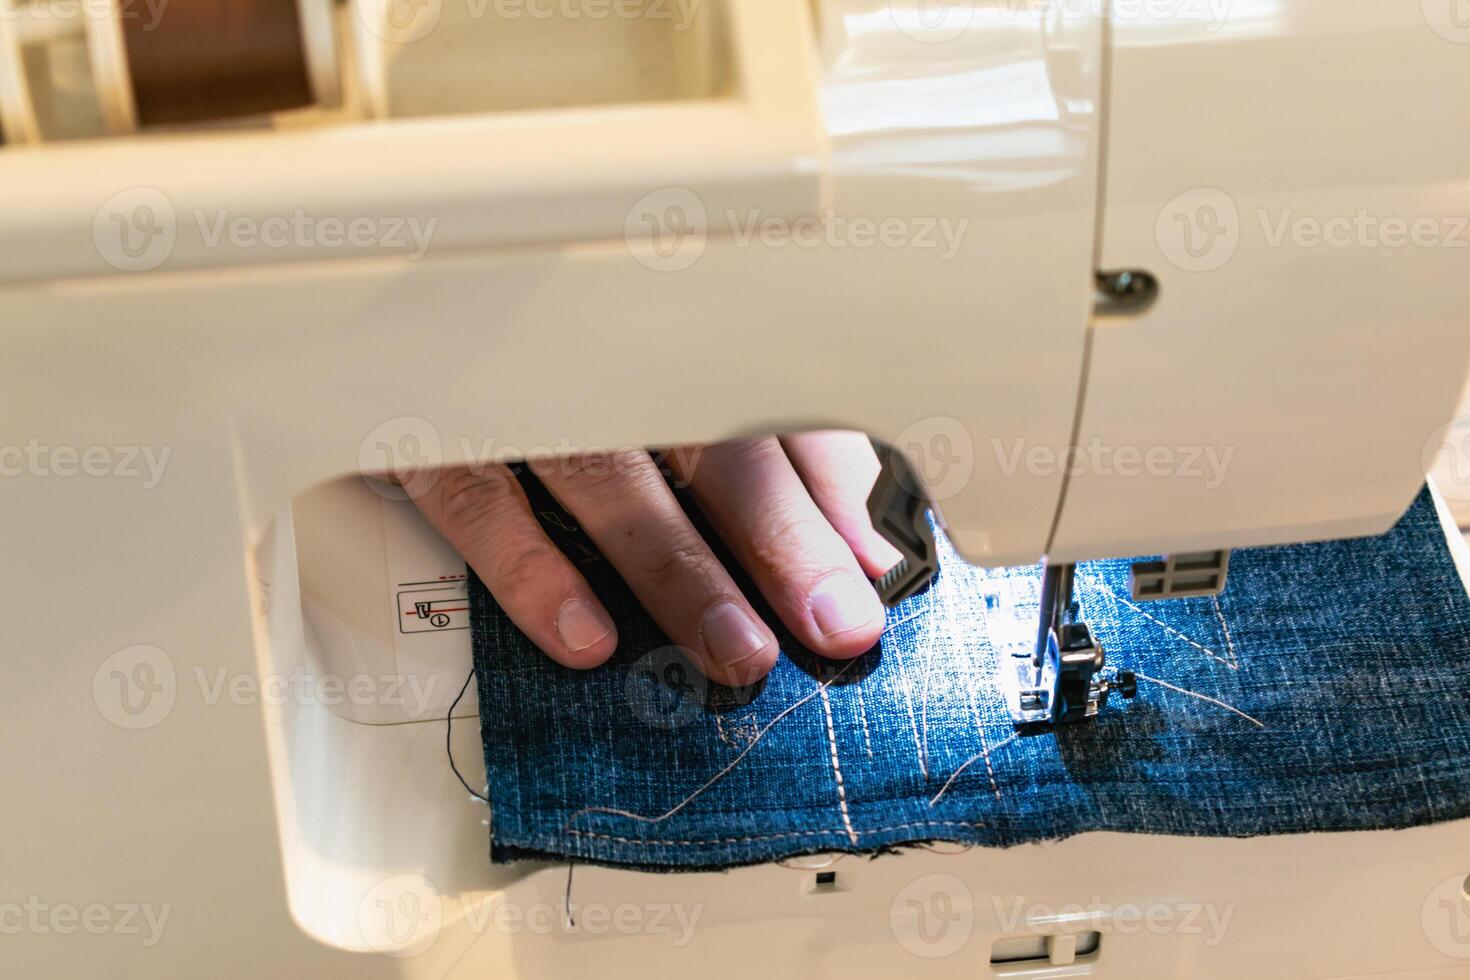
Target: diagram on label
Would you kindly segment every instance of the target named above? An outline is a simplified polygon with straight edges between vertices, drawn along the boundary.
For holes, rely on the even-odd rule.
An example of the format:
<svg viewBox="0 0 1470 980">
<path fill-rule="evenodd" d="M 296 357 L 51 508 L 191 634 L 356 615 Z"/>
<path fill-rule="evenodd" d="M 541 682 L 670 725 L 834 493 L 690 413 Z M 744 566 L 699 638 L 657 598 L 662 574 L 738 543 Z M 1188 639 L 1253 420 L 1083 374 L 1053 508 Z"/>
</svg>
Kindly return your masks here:
<svg viewBox="0 0 1470 980">
<path fill-rule="evenodd" d="M 462 575 L 456 580 L 400 583 L 396 593 L 399 617 L 399 632 L 404 633 L 417 633 L 469 629 L 467 588 Z"/>
</svg>

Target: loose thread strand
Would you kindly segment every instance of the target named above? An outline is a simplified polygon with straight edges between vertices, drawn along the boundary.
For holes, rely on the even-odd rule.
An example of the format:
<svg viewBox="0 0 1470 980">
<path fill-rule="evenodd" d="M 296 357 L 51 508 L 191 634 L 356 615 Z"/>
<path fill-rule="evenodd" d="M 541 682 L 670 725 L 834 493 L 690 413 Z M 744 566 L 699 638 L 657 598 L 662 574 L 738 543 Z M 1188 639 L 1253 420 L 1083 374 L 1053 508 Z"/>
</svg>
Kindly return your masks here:
<svg viewBox="0 0 1470 980">
<path fill-rule="evenodd" d="M 616 808 L 595 806 L 582 808 L 569 815 L 563 826 L 564 831 L 570 830 L 573 822 L 580 816 L 591 813 L 602 813 L 622 817 L 644 823 L 657 824 L 676 814 L 738 766 L 772 728 L 803 705 L 815 698 L 829 687 L 847 671 L 855 661 L 849 661 L 830 679 L 818 684 L 817 688 L 786 707 L 761 729 L 747 746 L 729 763 L 698 788 L 669 810 L 657 816 L 647 816 Z"/>
</svg>

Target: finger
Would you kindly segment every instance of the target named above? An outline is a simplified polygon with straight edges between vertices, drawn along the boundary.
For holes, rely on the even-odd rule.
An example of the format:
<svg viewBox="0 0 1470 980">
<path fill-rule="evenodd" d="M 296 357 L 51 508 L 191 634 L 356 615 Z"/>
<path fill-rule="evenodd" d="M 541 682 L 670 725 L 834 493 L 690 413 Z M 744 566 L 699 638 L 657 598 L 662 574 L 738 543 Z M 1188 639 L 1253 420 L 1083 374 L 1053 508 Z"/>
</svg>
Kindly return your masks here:
<svg viewBox="0 0 1470 980">
<path fill-rule="evenodd" d="M 672 641 L 685 648 L 708 677 L 720 683 L 743 687 L 766 675 L 775 664 L 779 651 L 775 636 L 761 620 L 689 520 L 649 455 L 640 449 L 533 461 L 531 469 L 583 527 L 632 589 L 642 604 Z"/>
<path fill-rule="evenodd" d="M 868 577 L 879 578 L 901 560 L 902 554 L 874 529 L 867 507 L 868 496 L 882 468 L 868 437 L 862 433 L 843 431 L 823 431 L 804 433 L 783 437 L 780 442 L 811 496 L 837 532 L 849 546 Z"/>
<path fill-rule="evenodd" d="M 853 657 L 871 648 L 881 637 L 885 610 L 849 546 L 826 519 L 775 439 L 726 443 L 705 449 L 691 468 L 671 454 L 670 463 L 782 620 L 810 650 L 831 657 Z"/>
<path fill-rule="evenodd" d="M 474 470 L 459 468 L 443 470 L 427 489 L 413 498 L 424 516 L 464 557 L 518 628 L 552 659 L 571 668 L 590 668 L 605 662 L 617 648 L 617 633 L 612 620 L 583 577 L 542 531 L 515 476 L 503 466 L 492 465 Z"/>
</svg>

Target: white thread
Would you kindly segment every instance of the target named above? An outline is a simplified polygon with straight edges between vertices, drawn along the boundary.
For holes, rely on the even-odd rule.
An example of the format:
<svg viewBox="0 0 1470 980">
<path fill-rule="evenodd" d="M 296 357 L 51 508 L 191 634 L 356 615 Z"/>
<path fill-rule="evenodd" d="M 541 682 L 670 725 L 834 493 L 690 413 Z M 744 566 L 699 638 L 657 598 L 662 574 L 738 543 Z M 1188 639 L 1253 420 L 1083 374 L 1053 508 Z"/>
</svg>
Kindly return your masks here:
<svg viewBox="0 0 1470 980">
<path fill-rule="evenodd" d="M 1238 667 L 1239 659 L 1236 655 L 1231 634 L 1218 599 L 1218 595 L 1214 595 L 1211 599 L 1216 617 L 1221 627 L 1227 647 L 1227 654 L 1231 662 Z"/>
<path fill-rule="evenodd" d="M 858 702 L 861 723 L 866 751 L 869 758 L 873 758 L 873 753 L 863 691 L 863 683 L 855 685 L 855 691 Z"/>
<path fill-rule="evenodd" d="M 1105 582 L 1099 579 L 1093 579 L 1096 586 L 1106 591 L 1116 599 L 1129 607 L 1168 632 L 1183 640 L 1187 643 L 1223 665 L 1233 670 L 1240 669 L 1237 664 L 1220 656 L 1213 651 L 1195 641 L 1180 631 L 1156 618 L 1126 598 L 1118 594 Z"/>
<path fill-rule="evenodd" d="M 972 715 L 975 720 L 982 747 L 982 752 L 989 753 L 982 719 L 978 709 L 978 700 L 977 688 L 980 678 L 974 668 L 976 659 L 967 660 L 967 671 L 971 683 L 965 687 Z M 992 790 L 998 803 L 1001 801 L 1001 795 L 993 768 L 987 754 L 985 758 L 985 763 Z"/>
<path fill-rule="evenodd" d="M 928 706 L 933 672 L 934 650 L 935 645 L 929 632 L 925 630 L 924 682 L 921 700 L 920 719 L 920 727 L 922 736 L 921 753 L 921 767 L 927 778 L 927 751 L 928 741 L 927 718 Z"/>
<path fill-rule="evenodd" d="M 916 718 L 913 711 L 912 694 L 905 661 L 899 657 L 898 647 L 890 648 L 898 667 L 898 679 L 903 691 L 906 709 L 908 714 L 916 751 L 922 776 L 927 779 L 928 773 Z"/>
<path fill-rule="evenodd" d="M 990 753 L 996 752 L 1012 743 L 1020 737 L 1018 733 L 1010 736 L 992 748 L 983 751 L 966 760 L 949 778 L 934 797 L 929 801 L 929 806 L 933 807 L 947 791 L 963 771 L 976 761 L 983 758 L 988 766 Z"/>
<path fill-rule="evenodd" d="M 886 626 L 883 632 L 882 636 L 886 636 L 895 629 L 924 615 L 931 611 L 927 603 L 924 608 L 916 612 L 912 613 L 893 623 Z"/>
<path fill-rule="evenodd" d="M 1001 795 L 992 765 L 989 756 L 989 752 L 983 730 L 980 733 L 982 748 L 982 753 L 987 773 L 992 790 L 997 802 L 1001 802 Z"/>
<path fill-rule="evenodd" d="M 705 846 L 715 844 L 737 844 L 816 836 L 847 836 L 844 830 L 819 829 L 727 838 L 699 839 L 638 839 L 598 832 L 567 829 L 567 833 L 578 836 L 607 840 L 625 844 L 659 846 Z M 858 830 L 859 837 L 899 830 L 905 830 L 921 827 L 961 827 L 969 829 L 979 829 L 987 826 L 982 822 L 950 821 L 922 821 Z"/>
<path fill-rule="evenodd" d="M 924 683 L 921 704 L 920 724 L 922 735 L 921 757 L 922 771 L 926 779 L 928 775 L 928 707 L 930 699 L 936 654 L 935 624 L 948 625 L 952 636 L 962 648 L 964 642 L 961 638 L 953 636 L 954 618 L 945 616 L 945 599 L 948 595 L 948 583 L 952 581 L 958 584 L 959 579 L 942 579 L 930 592 L 926 609 L 931 615 L 922 632 L 924 644 Z"/>
<path fill-rule="evenodd" d="M 839 801 L 839 806 L 845 828 L 851 841 L 856 844 L 858 839 L 851 822 L 846 799 L 844 781 L 840 767 L 829 697 L 826 686 L 821 686 L 819 690 L 824 710 L 832 764 L 835 776 Z"/>
<path fill-rule="evenodd" d="M 564 831 L 569 830 L 572 822 L 581 815 L 596 812 L 619 816 L 645 823 L 658 823 L 674 815 L 707 790 L 731 771 L 744 759 L 773 727 L 797 709 L 815 697 L 842 676 L 857 661 L 848 661 L 827 681 L 819 683 L 817 689 L 805 695 L 781 711 L 757 733 L 748 746 L 744 749 L 728 764 L 687 797 L 665 813 L 656 817 L 650 817 L 615 808 L 603 807 L 585 807 L 571 814 L 563 826 Z"/>
<path fill-rule="evenodd" d="M 1135 676 L 1139 679 L 1152 682 L 1174 691 L 1187 695 L 1218 706 L 1242 717 L 1261 728 L 1266 728 L 1265 724 L 1258 719 L 1220 700 L 1192 691 L 1177 686 L 1139 672 L 1135 671 Z"/>
</svg>

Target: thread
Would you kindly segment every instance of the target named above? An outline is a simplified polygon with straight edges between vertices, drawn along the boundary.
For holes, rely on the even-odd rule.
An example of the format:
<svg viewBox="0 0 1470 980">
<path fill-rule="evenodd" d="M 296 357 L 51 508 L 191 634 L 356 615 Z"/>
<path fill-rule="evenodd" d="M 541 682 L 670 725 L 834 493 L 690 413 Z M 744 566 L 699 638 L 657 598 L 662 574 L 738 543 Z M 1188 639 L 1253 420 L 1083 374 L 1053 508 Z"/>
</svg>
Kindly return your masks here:
<svg viewBox="0 0 1470 980">
<path fill-rule="evenodd" d="M 803 705 L 815 698 L 839 679 L 857 661 L 848 661 L 831 679 L 819 683 L 817 688 L 786 707 L 761 729 L 746 748 L 741 751 L 735 758 L 698 788 L 666 812 L 657 816 L 647 816 L 616 808 L 595 806 L 579 809 L 569 816 L 563 826 L 563 831 L 570 831 L 572 823 L 580 816 L 591 813 L 604 813 L 650 824 L 657 824 L 676 814 L 735 769 L 744 759 L 776 725 Z"/>
<path fill-rule="evenodd" d="M 450 706 L 446 718 L 446 753 L 451 769 L 462 785 L 472 796 L 488 804 L 490 800 L 485 796 L 471 788 L 457 767 L 453 754 L 452 745 L 452 720 L 454 711 L 457 707 L 474 677 L 473 667 L 468 674 L 460 691 Z"/>
<path fill-rule="evenodd" d="M 974 762 L 984 759 L 988 762 L 989 756 L 1012 743 L 1020 737 L 1018 733 L 1010 736 L 994 746 L 972 756 L 959 767 L 955 771 L 943 785 L 939 791 L 929 802 L 929 806 L 933 807 L 938 801 L 949 789 L 959 776 Z"/>
<path fill-rule="evenodd" d="M 1134 671 L 1135 675 L 1138 679 L 1148 681 L 1185 695 L 1190 696 L 1225 709 L 1249 721 L 1262 729 L 1266 728 L 1264 722 L 1225 702 L 1172 684 L 1149 676 L 1140 672 Z"/>
</svg>

